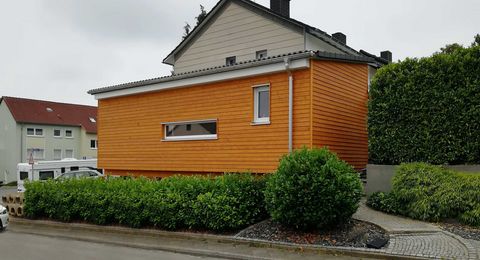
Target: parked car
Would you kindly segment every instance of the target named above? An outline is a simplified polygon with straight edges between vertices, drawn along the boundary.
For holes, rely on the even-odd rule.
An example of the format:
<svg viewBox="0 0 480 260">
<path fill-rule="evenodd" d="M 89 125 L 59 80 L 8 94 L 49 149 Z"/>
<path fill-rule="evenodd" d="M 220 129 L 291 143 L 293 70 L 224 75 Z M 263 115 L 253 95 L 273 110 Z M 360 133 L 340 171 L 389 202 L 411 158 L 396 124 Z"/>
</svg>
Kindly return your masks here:
<svg viewBox="0 0 480 260">
<path fill-rule="evenodd" d="M 67 172 L 62 174 L 56 178 L 54 179 L 58 180 L 62 180 L 76 178 L 74 179 L 87 178 L 98 178 L 103 177 L 103 174 L 95 170 L 89 170 L 80 170 Z"/>
<path fill-rule="evenodd" d="M 7 227 L 9 223 L 9 215 L 7 209 L 1 205 L 0 206 L 0 232 L 7 228 Z"/>
</svg>

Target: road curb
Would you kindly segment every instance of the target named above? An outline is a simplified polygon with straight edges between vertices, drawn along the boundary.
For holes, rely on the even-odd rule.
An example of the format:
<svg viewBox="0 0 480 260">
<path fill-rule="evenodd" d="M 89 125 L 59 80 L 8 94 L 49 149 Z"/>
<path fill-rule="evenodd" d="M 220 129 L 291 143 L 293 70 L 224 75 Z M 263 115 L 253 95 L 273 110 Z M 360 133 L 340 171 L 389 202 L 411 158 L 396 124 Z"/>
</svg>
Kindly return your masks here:
<svg viewBox="0 0 480 260">
<path fill-rule="evenodd" d="M 19 233 L 25 233 L 39 235 L 45 235 L 45 234 L 40 231 L 35 232 L 35 227 L 41 227 L 73 231 L 77 230 L 86 231 L 137 236 L 173 238 L 177 239 L 210 241 L 220 243 L 241 244 L 259 248 L 269 248 L 301 252 L 324 253 L 332 255 L 341 255 L 357 257 L 364 257 L 382 259 L 423 259 L 425 258 L 387 254 L 385 251 L 365 248 L 335 247 L 331 246 L 309 245 L 267 241 L 230 236 L 181 232 L 173 232 L 149 229 L 135 229 L 123 227 L 111 226 L 100 226 L 87 224 L 73 223 L 65 223 L 52 221 L 38 220 L 32 220 L 16 218 L 11 218 L 10 224 L 26 227 L 32 227 L 27 231 L 19 231 Z M 51 237 L 59 237 L 84 241 L 130 247 L 143 249 L 156 250 L 200 256 L 233 259 L 255 259 L 262 260 L 271 258 L 256 257 L 225 252 L 220 252 L 208 250 L 180 248 L 171 246 L 153 245 L 112 241 L 105 241 L 100 239 L 90 238 L 78 238 L 73 236 L 63 235 L 46 235 Z"/>
</svg>

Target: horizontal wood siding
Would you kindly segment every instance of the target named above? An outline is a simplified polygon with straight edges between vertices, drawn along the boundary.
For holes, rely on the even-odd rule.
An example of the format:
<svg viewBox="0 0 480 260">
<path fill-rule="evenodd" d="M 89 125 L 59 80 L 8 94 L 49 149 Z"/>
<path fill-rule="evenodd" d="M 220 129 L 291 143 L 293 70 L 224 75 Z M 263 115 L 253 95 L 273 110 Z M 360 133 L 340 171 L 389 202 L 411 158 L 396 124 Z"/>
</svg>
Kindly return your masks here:
<svg viewBox="0 0 480 260">
<path fill-rule="evenodd" d="M 343 159 L 358 169 L 364 169 L 368 161 L 367 114 L 368 86 L 368 66 L 365 64 L 358 64 L 324 61 L 313 61 L 312 72 L 312 80 L 313 84 L 312 95 L 313 145 L 318 147 L 327 146 L 338 154 Z"/>
<path fill-rule="evenodd" d="M 244 79 L 130 96 L 99 100 L 98 119 L 99 151 L 98 149 L 99 166 L 111 173 L 125 174 L 125 172 L 162 176 L 166 173 L 201 172 L 205 173 L 250 171 L 257 173 L 265 173 L 275 171 L 281 156 L 288 152 L 288 76 L 286 72 Z M 295 83 L 294 100 L 294 146 L 298 148 L 311 143 L 310 116 L 310 69 L 294 72 Z M 218 140 L 168 142 L 162 141 L 163 131 L 161 123 L 181 121 L 211 119 L 218 118 Z M 252 126 L 253 114 L 253 85 L 271 83 L 271 125 Z"/>
<path fill-rule="evenodd" d="M 262 16 L 239 5 L 231 2 L 212 24 L 199 36 L 193 42 L 190 46 L 186 47 L 185 51 L 175 58 L 175 62 L 174 69 L 176 73 L 180 73 L 205 68 L 225 65 L 225 61 L 226 57 L 237 56 L 237 62 L 251 60 L 256 58 L 256 51 L 267 49 L 269 56 L 284 54 L 296 51 L 304 50 L 305 46 L 303 34 L 295 31 Z"/>
</svg>

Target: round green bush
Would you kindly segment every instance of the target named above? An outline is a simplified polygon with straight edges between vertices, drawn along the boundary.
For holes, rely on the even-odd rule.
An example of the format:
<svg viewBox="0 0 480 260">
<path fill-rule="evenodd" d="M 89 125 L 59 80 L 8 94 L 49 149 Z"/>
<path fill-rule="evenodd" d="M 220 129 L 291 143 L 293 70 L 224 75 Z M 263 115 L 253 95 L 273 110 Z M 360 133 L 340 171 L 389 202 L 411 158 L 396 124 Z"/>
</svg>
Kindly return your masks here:
<svg viewBox="0 0 480 260">
<path fill-rule="evenodd" d="M 268 178 L 265 193 L 266 206 L 273 220 L 277 221 L 281 224 L 299 229 L 320 228 L 328 228 L 345 222 L 356 212 L 363 192 L 361 181 L 352 167 L 340 159 L 326 148 L 309 150 L 304 148 L 282 158 L 277 172 Z"/>
</svg>

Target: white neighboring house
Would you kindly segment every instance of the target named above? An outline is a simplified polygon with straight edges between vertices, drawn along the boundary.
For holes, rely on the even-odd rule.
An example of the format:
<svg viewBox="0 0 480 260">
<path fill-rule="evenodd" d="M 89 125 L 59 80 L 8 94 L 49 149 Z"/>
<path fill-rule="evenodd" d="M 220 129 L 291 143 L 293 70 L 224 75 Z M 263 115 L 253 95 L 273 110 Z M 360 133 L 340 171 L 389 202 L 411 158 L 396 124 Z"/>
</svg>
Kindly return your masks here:
<svg viewBox="0 0 480 260">
<path fill-rule="evenodd" d="M 0 102 L 0 182 L 9 183 L 17 180 L 17 163 L 28 163 L 31 157 L 35 161 L 46 161 L 61 160 L 66 158 L 85 159 L 97 159 L 97 107 L 20 98 L 10 97 L 1 97 Z"/>
</svg>

